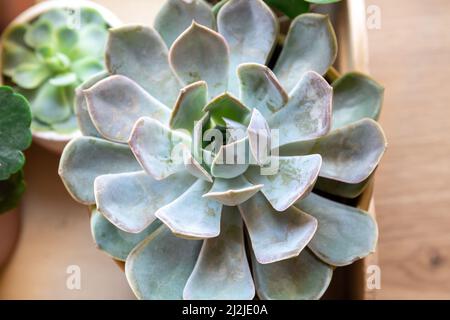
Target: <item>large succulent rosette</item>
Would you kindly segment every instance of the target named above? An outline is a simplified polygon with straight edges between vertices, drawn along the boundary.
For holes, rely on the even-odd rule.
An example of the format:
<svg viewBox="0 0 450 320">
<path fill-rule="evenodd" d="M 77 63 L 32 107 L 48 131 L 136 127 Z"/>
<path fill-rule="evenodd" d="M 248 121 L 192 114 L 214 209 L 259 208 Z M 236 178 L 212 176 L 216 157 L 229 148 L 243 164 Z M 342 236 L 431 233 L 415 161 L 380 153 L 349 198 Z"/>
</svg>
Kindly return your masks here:
<svg viewBox="0 0 450 320">
<path fill-rule="evenodd" d="M 330 194 L 354 198 L 364 190 L 385 149 L 386 143 L 381 127 L 375 121 L 380 111 L 382 90 L 375 82 L 360 74 L 349 74 L 331 85 L 322 77 L 334 62 L 337 52 L 336 39 L 328 17 L 317 14 L 303 14 L 293 21 L 282 50 L 272 70 L 267 66 L 277 43 L 278 22 L 271 10 L 260 0 L 232 0 L 222 7 L 216 18 L 205 1 L 168 0 L 157 17 L 154 28 L 128 26 L 110 30 L 106 55 L 108 72 L 90 80 L 77 90 L 77 113 L 83 136 L 72 141 L 65 149 L 60 164 L 60 174 L 68 190 L 76 200 L 92 207 L 91 224 L 92 232 L 98 247 L 116 259 L 126 262 L 126 276 L 136 296 L 145 299 L 253 299 L 256 293 L 260 299 L 319 299 L 330 283 L 334 267 L 347 265 L 373 251 L 377 241 L 377 226 L 373 218 L 361 210 L 328 199 L 311 192 L 314 186 Z"/>
</svg>

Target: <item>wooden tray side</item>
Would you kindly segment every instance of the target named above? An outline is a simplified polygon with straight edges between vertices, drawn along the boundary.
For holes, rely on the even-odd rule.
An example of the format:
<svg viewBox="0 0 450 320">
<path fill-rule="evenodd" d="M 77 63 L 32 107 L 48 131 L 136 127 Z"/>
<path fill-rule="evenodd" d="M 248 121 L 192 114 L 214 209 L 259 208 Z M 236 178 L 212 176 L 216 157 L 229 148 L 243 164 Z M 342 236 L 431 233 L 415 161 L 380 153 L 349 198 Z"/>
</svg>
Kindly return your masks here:
<svg viewBox="0 0 450 320">
<path fill-rule="evenodd" d="M 340 3 L 335 27 L 337 34 L 339 46 L 339 53 L 336 67 L 342 73 L 353 71 L 358 71 L 369 75 L 369 60 L 368 37 L 366 22 L 366 5 L 365 0 L 347 0 Z M 369 266 L 378 266 L 378 254 L 376 252 L 355 263 L 349 267 L 349 271 L 351 283 L 350 294 L 349 298 L 356 299 L 364 299 L 371 300 L 376 299 L 376 289 L 369 290 L 366 283 L 368 274 L 367 273 Z M 362 209 L 367 211 L 376 219 L 375 204 L 373 197 L 374 181 L 372 180 L 371 184 L 363 194 L 360 199 L 358 206 Z"/>
</svg>

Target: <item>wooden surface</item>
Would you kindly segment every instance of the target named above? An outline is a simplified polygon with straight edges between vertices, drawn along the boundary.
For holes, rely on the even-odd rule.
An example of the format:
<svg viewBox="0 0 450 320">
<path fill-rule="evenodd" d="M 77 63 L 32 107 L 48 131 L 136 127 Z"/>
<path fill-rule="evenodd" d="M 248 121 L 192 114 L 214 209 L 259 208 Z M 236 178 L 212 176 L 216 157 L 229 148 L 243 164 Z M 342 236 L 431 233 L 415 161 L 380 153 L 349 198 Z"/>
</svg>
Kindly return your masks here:
<svg viewBox="0 0 450 320">
<path fill-rule="evenodd" d="M 380 228 L 379 257 L 382 274 L 382 289 L 377 294 L 377 298 L 394 299 L 450 299 L 450 81 L 450 0 L 367 0 L 367 4 L 377 5 L 381 8 L 382 20 L 381 30 L 369 30 L 370 62 L 371 74 L 387 88 L 381 121 L 389 140 L 389 149 L 378 171 L 375 190 L 378 220 Z"/>
</svg>

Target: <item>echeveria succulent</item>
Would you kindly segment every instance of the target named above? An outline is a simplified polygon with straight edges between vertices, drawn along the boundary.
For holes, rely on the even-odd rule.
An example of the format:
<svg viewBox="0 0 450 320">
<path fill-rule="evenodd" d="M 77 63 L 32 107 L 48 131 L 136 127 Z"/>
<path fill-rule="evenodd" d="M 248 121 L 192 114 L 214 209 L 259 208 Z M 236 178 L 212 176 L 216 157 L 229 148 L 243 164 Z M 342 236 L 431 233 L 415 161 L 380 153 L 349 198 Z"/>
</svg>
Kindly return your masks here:
<svg viewBox="0 0 450 320">
<path fill-rule="evenodd" d="M 78 129 L 73 105 L 74 89 L 83 82 L 100 72 L 104 70 L 104 50 L 107 37 L 107 24 L 103 18 L 96 10 L 89 8 L 82 8 L 77 10 L 54 9 L 47 11 L 33 20 L 26 23 L 14 24 L 5 31 L 3 38 L 3 55 L 2 59 L 3 73 L 9 83 L 14 86 L 29 99 L 32 108 L 33 120 L 32 128 L 36 131 L 54 131 L 61 134 L 69 134 Z"/>
<path fill-rule="evenodd" d="M 30 130 L 31 116 L 29 104 L 24 97 L 13 92 L 11 88 L 2 85 L 0 88 L 0 213 L 6 212 L 16 206 L 25 188 L 22 171 L 25 161 L 25 155 L 21 152 L 30 146 L 31 142 L 31 134 Z"/>
<path fill-rule="evenodd" d="M 319 299 L 330 283 L 334 267 L 346 265 L 373 252 L 377 239 L 377 226 L 373 218 L 364 211 L 333 201 L 311 192 L 317 179 L 325 179 L 319 184 L 326 192 L 340 194 L 336 189 L 348 188 L 352 196 L 358 194 L 373 173 L 385 149 L 385 139 L 381 128 L 374 120 L 379 114 L 381 90 L 377 84 L 363 75 L 351 74 L 336 82 L 333 102 L 333 89 L 322 76 L 332 65 L 337 53 L 336 39 L 328 17 L 317 14 L 303 14 L 294 20 L 273 71 L 266 66 L 272 55 L 278 33 L 278 20 L 262 0 L 230 0 L 220 10 L 216 19 L 207 3 L 202 1 L 168 0 L 156 19 L 154 28 L 127 26 L 110 30 L 106 52 L 107 72 L 88 81 L 77 92 L 77 114 L 84 136 L 72 140 L 64 150 L 59 171 L 65 185 L 76 200 L 91 207 L 91 228 L 97 245 L 117 260 L 125 261 L 126 276 L 136 296 L 145 299 L 252 299 L 256 294 L 263 299 Z"/>
</svg>

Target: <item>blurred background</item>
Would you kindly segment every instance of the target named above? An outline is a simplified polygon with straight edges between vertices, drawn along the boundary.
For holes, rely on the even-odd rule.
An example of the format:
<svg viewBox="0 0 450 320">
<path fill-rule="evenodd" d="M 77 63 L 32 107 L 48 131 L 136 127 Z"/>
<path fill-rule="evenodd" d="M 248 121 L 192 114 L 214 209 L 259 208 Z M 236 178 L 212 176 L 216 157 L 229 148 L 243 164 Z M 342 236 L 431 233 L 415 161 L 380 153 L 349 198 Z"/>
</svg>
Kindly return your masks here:
<svg viewBox="0 0 450 320">
<path fill-rule="evenodd" d="M 366 6 L 378 6 L 381 16 L 379 28 L 368 29 L 371 75 L 386 88 L 381 123 L 389 140 L 389 148 L 377 173 L 375 188 L 376 211 L 380 230 L 378 257 L 381 270 L 381 288 L 376 295 L 378 299 L 450 299 L 450 83 L 447 79 L 450 74 L 450 0 L 366 0 Z M 57 174 L 58 157 L 35 144 L 27 153 L 26 173 L 28 189 L 22 204 L 22 232 L 13 258 L 0 277 L 0 298 L 133 298 L 125 278 L 110 259 L 96 250 L 91 239 L 87 210 L 73 201 L 65 190 Z M 123 21 L 150 25 L 161 2 L 154 0 L 130 0 L 125 5 L 123 0 L 97 0 L 119 14 Z M 28 0 L 0 0 L 0 30 L 12 18 L 34 1 Z M 67 265 L 78 265 L 83 269 L 82 291 L 65 291 L 66 269 Z"/>
</svg>

